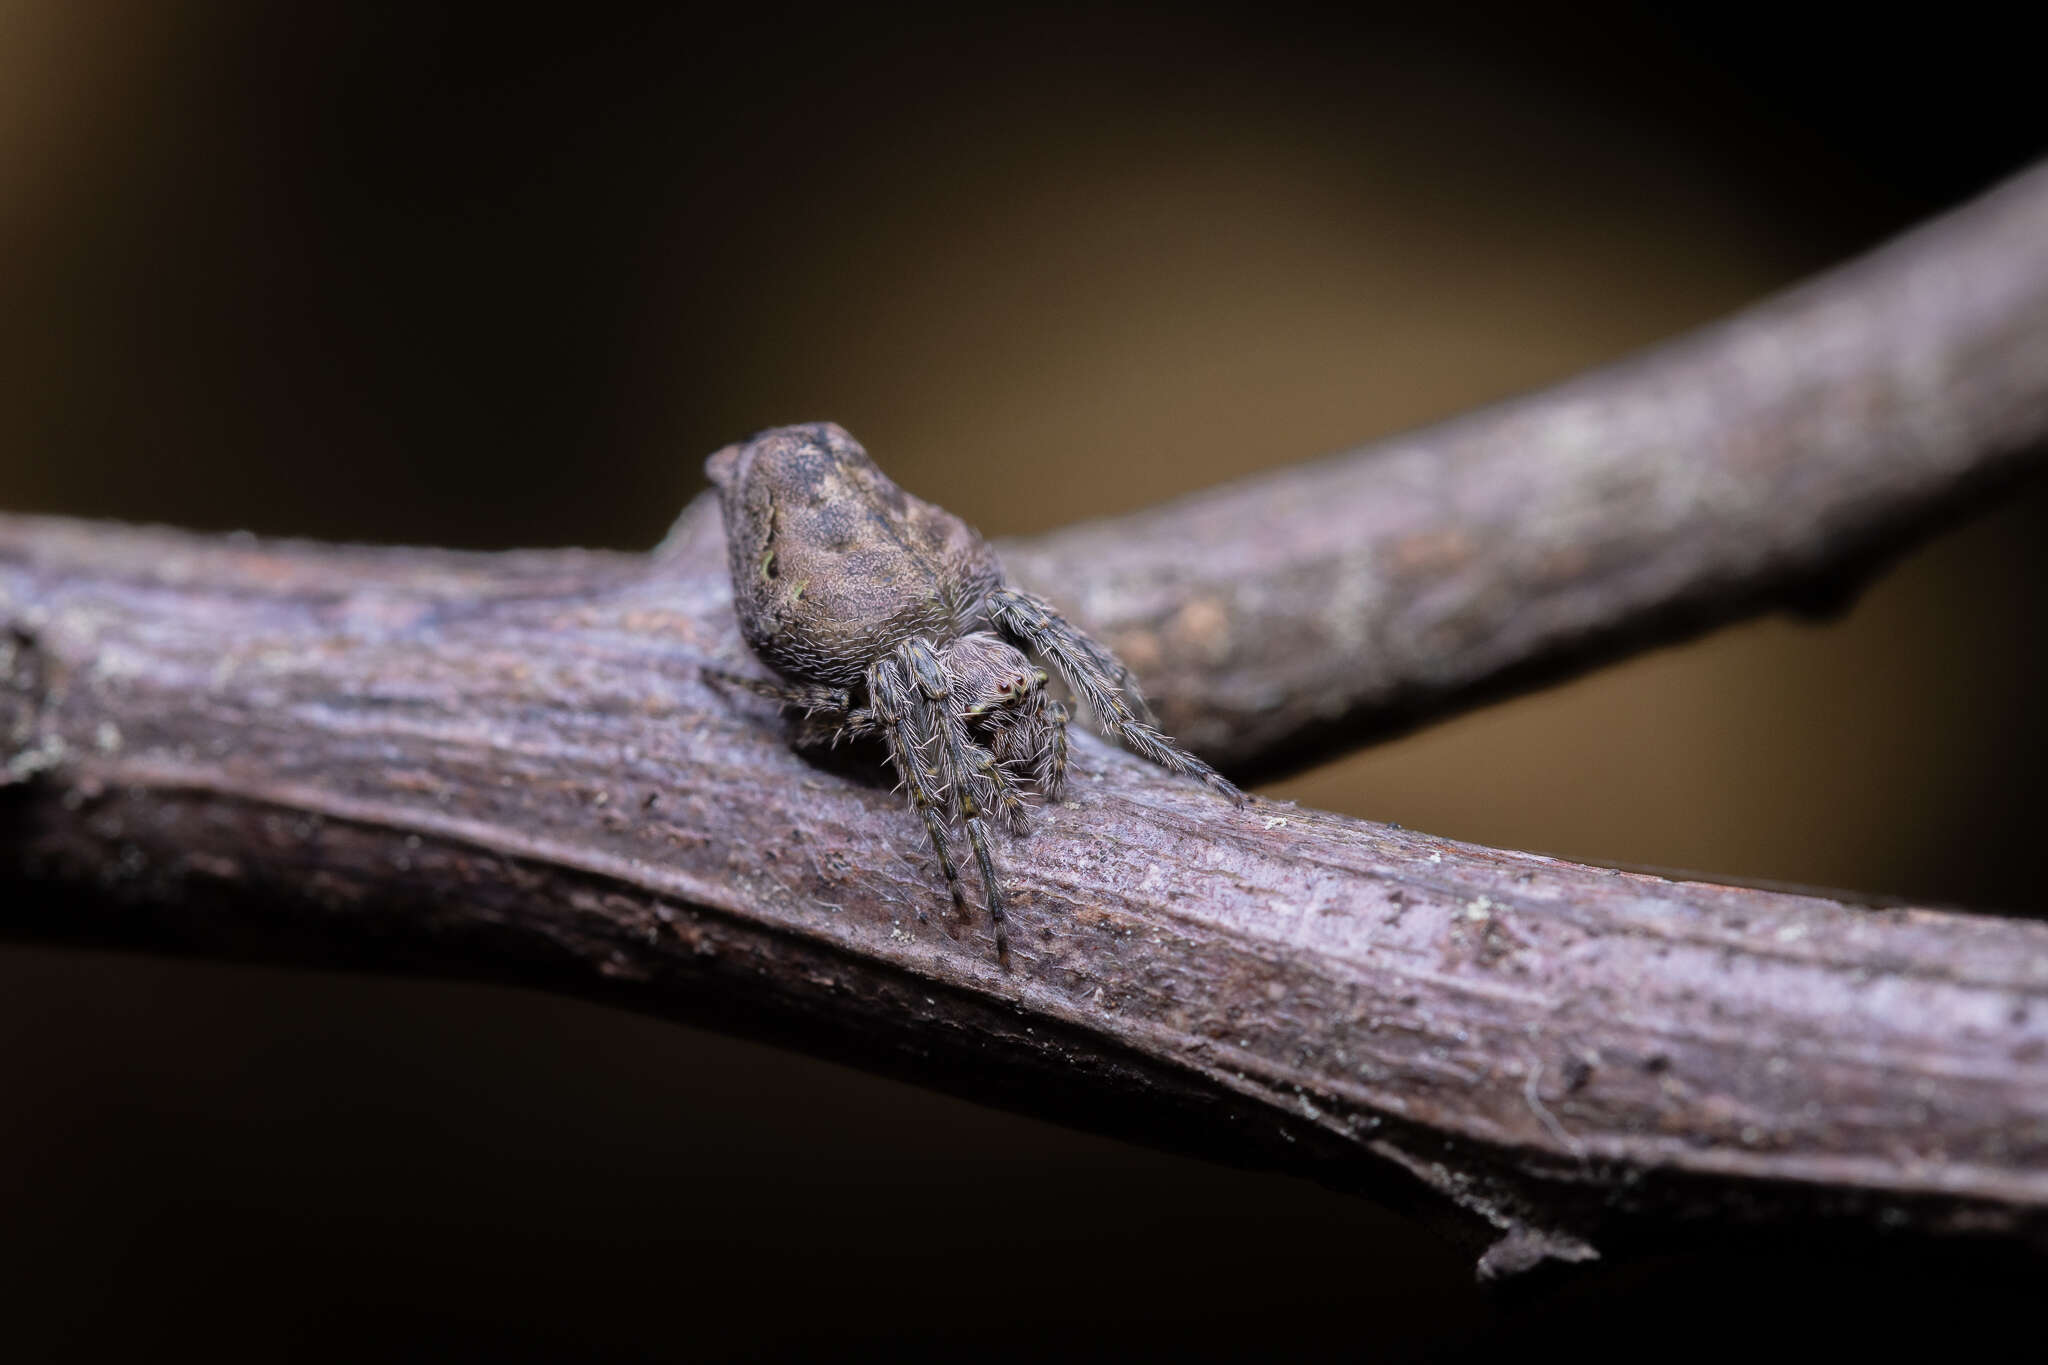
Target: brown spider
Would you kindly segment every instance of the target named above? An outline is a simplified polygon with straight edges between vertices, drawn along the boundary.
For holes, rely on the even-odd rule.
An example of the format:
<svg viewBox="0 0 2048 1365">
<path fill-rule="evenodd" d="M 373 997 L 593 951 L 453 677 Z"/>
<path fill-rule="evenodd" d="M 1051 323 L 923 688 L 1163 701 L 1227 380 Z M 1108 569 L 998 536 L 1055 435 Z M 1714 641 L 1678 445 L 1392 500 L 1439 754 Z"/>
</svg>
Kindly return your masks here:
<svg viewBox="0 0 2048 1365">
<path fill-rule="evenodd" d="M 1045 600 L 1008 586 L 992 549 L 961 519 L 898 488 L 842 427 L 823 423 L 772 429 L 711 455 L 705 468 L 720 492 L 737 616 L 744 638 L 760 660 L 789 681 L 780 684 L 723 673 L 713 675 L 804 712 L 795 743 L 821 745 L 878 736 L 923 820 L 958 913 L 966 918 L 967 902 L 947 838 L 953 820 L 963 825 L 981 874 L 1000 961 L 1008 962 L 1004 901 L 986 830 L 992 814 L 1015 834 L 1025 828 L 1027 807 L 1019 788 L 1024 776 L 1049 800 L 1057 800 L 1065 777 L 1067 709 L 1046 692 L 1047 672 L 1030 664 L 1025 648 L 1049 662 L 1109 734 L 1131 750 L 1172 771 L 1197 777 L 1242 804 L 1239 789 L 1157 730 L 1129 672 L 1113 654 L 1066 621 Z"/>
</svg>

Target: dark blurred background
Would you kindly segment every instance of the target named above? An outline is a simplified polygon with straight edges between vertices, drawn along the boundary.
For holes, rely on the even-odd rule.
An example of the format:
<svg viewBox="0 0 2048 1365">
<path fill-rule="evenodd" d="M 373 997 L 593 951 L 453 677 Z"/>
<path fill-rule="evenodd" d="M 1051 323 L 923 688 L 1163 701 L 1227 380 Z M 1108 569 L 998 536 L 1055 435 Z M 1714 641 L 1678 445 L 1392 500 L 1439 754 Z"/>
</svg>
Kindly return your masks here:
<svg viewBox="0 0 2048 1365">
<path fill-rule="evenodd" d="M 1961 8 L 1810 32 L 1708 6 L 1426 7 L 1335 13 L 1283 5 L 978 14 L 741 7 L 715 15 L 573 6 L 530 21 L 491 7 L 0 1 L 0 507 L 356 540 L 647 547 L 700 486 L 703 454 L 762 425 L 830 416 L 852 428 L 900 481 L 998 535 L 1032 532 L 1327 452 L 1549 382 L 1724 313 L 1968 197 L 2048 149 L 2034 49 Z M 1821 1340 L 1939 1330 L 1951 1346 L 2037 1301 L 2038 1267 L 1897 1255 L 1879 1239 L 1840 1260 L 1770 1246 L 1609 1266 L 1538 1294 L 1480 1295 L 1465 1260 L 1387 1212 L 1298 1182 L 1210 1167 L 984 1110 L 762 1047 L 519 991 L 0 947 L 0 1357 L 158 1359 L 180 1348 L 276 1359 L 1327 1356 L 1422 1360 L 1560 1344 L 1748 1343 L 1787 1313 Z M 1494 844 L 2037 913 L 2032 811 L 2043 760 L 2048 497 L 2035 487 L 1906 559 L 1839 622 L 1750 624 L 1441 726 L 1268 788 L 1270 794 Z"/>
</svg>

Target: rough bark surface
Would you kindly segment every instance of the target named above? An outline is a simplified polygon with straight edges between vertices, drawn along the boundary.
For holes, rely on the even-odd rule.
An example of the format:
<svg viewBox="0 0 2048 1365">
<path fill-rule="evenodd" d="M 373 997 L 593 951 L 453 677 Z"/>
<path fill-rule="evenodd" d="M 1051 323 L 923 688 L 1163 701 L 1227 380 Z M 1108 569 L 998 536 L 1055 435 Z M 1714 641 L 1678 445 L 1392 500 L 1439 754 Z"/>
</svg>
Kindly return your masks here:
<svg viewBox="0 0 2048 1365">
<path fill-rule="evenodd" d="M 9 621 L 14 786 L 0 810 L 7 933 L 314 962 L 502 976 L 789 1041 L 960 1091 L 1237 1159 L 1272 1162 L 1399 1200 L 1413 1178 L 1505 1235 L 1492 1267 L 1583 1251 L 1629 1213 L 1788 1216 L 1848 1210 L 1915 1225 L 2040 1233 L 2048 1203 L 2048 927 L 1913 910 L 1885 910 L 1596 869 L 1256 801 L 1246 810 L 1084 739 L 1073 797 L 1000 851 L 1013 882 L 1014 968 L 998 971 L 985 924 L 956 925 L 911 815 L 862 756 L 822 769 L 791 752 L 773 715 L 703 684 L 701 665 L 740 659 L 713 521 L 663 562 L 569 552 L 495 556 L 227 544 L 167 533 L 18 519 L 0 523 L 0 599 Z"/>
<path fill-rule="evenodd" d="M 1494 1243 L 1482 1268 L 1503 1273 L 1685 1218 L 1827 1220 L 2038 1239 L 2048 1230 L 2048 927 L 1589 868 L 1256 801 L 1244 810 L 1081 737 L 1073 795 L 998 853 L 1013 881 L 1013 969 L 998 970 L 985 923 L 956 924 L 913 818 L 862 753 L 821 764 L 792 754 L 773 713 L 702 682 L 706 663 L 743 667 L 715 517 L 700 503 L 656 555 L 333 548 L 0 516 L 0 934 L 516 980 L 771 1038 L 1040 1113 L 1441 1208 Z M 1783 597 L 1787 586 L 1851 569 L 1972 483 L 2009 468 L 2048 421 L 2048 176 L 2037 174 L 1859 266 L 1638 364 L 1370 453 L 1008 550 L 1013 568 L 1115 633 L 1182 733 L 1242 770 L 1567 662 Z"/>
</svg>

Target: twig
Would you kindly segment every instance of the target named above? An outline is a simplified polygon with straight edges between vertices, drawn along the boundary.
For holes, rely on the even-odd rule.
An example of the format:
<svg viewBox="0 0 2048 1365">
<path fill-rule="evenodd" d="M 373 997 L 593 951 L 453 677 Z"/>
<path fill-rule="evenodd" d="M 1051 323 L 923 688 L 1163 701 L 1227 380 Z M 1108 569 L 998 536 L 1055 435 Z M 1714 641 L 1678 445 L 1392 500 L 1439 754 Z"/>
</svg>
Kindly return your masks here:
<svg viewBox="0 0 2048 1365">
<path fill-rule="evenodd" d="M 1253 779 L 1640 647 L 1764 609 L 1830 610 L 1844 605 L 1875 568 L 1972 498 L 2035 463 L 2048 443 L 2048 165 L 1862 259 L 1718 325 L 1557 388 L 1368 448 L 1002 548 L 1008 569 L 1086 620 L 1146 681 L 1168 730 L 1232 774 Z"/>
</svg>

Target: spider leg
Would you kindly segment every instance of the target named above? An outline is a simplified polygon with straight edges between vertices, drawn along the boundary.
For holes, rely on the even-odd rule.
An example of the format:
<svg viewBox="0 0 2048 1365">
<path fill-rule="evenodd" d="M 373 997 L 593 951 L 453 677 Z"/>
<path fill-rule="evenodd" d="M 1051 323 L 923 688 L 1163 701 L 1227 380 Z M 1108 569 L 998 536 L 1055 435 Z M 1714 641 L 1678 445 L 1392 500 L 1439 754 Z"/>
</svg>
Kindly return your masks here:
<svg viewBox="0 0 2048 1365">
<path fill-rule="evenodd" d="M 930 712 L 940 732 L 940 753 L 946 773 L 952 811 L 965 827 L 980 873 L 992 923 L 998 961 L 1003 967 L 1008 965 L 1008 940 L 1005 898 L 989 845 L 986 797 L 997 797 L 1007 789 L 1011 800 L 1019 801 L 990 752 L 971 737 L 964 719 L 933 703 Z"/>
<path fill-rule="evenodd" d="M 934 739 L 952 814 L 964 825 L 981 877 L 992 923 L 999 963 L 1008 966 L 1008 941 L 1004 897 L 989 843 L 986 811 L 990 801 L 999 801 L 1005 788 L 1015 800 L 1014 789 L 988 750 L 972 737 L 964 717 L 946 705 L 952 689 L 943 666 L 927 642 L 912 638 L 896 651 L 910 674 L 918 680 L 918 726 L 921 740 Z"/>
<path fill-rule="evenodd" d="M 1013 716 L 999 717 L 990 744 L 1001 764 L 1023 764 L 1032 782 L 1049 803 L 1059 800 L 1065 779 L 1067 709 L 1047 694 L 1042 684 L 1029 690 Z"/>
<path fill-rule="evenodd" d="M 851 706 L 850 692 L 814 684 L 795 684 L 780 680 L 745 675 L 715 666 L 702 669 L 704 679 L 718 687 L 742 690 L 786 705 L 801 706 L 812 709 L 835 705 L 842 710 Z"/>
<path fill-rule="evenodd" d="M 1087 656 L 1120 694 L 1136 719 L 1146 724 L 1156 726 L 1158 719 L 1149 702 L 1143 695 L 1136 678 L 1125 664 L 1105 646 L 1065 620 L 1043 599 L 1033 598 L 1034 603 L 1055 623 L 1070 631 L 1076 644 Z"/>
<path fill-rule="evenodd" d="M 994 810 L 1002 826 L 1013 834 L 1023 834 L 1027 828 L 1029 808 L 1009 767 L 1014 760 L 1028 757 L 1022 724 L 995 728 L 984 744 L 963 724 L 963 751 L 976 776 L 984 785 L 984 804 Z"/>
<path fill-rule="evenodd" d="M 1058 800 L 1063 790 L 1067 763 L 1067 738 L 1068 712 L 1063 703 L 1043 695 L 1042 690 L 1037 693 L 1045 716 L 1047 733 L 1044 745 L 1035 759 L 1035 773 L 1039 786 L 1048 801 Z"/>
<path fill-rule="evenodd" d="M 868 671 L 868 687 L 875 727 L 882 735 L 890 758 L 925 825 L 959 917 L 964 921 L 969 915 L 966 898 L 948 842 L 939 794 L 934 785 L 940 774 L 926 763 L 924 752 L 937 736 L 929 734 L 928 701 L 894 658 L 877 661 Z"/>
<path fill-rule="evenodd" d="M 989 616 L 1001 632 L 1049 661 L 1115 740 L 1134 752 L 1176 773 L 1197 777 L 1242 806 L 1244 794 L 1207 764 L 1182 749 L 1143 717 L 1129 673 L 1114 655 L 1063 618 L 1043 599 L 1007 587 L 992 593 L 988 605 Z"/>
<path fill-rule="evenodd" d="M 717 668 L 706 668 L 702 676 L 715 685 L 743 690 L 805 713 L 794 741 L 801 747 L 835 746 L 843 741 L 876 733 L 878 729 L 872 709 L 856 706 L 850 690 L 809 683 L 793 683 L 747 676 Z"/>
<path fill-rule="evenodd" d="M 794 745 L 801 748 L 834 748 L 847 740 L 880 734 L 880 728 L 871 709 L 859 708 L 847 713 L 819 712 L 802 718 L 792 739 Z"/>
<path fill-rule="evenodd" d="M 970 768 L 970 755 L 977 752 L 987 759 L 991 770 L 995 767 L 986 750 L 967 737 L 965 725 L 956 717 L 940 712 L 943 728 L 943 751 L 952 774 L 950 783 L 954 809 L 965 827 L 981 876 L 991 919 L 999 966 L 1008 966 L 1009 953 L 1005 897 L 990 849 L 985 809 L 973 794 L 977 776 L 987 779 Z"/>
<path fill-rule="evenodd" d="M 1028 826 L 1029 806 L 1021 794 L 1013 778 L 993 752 L 985 746 L 975 744 L 967 753 L 988 781 L 996 812 L 1002 826 L 1012 834 L 1023 834 Z"/>
</svg>

